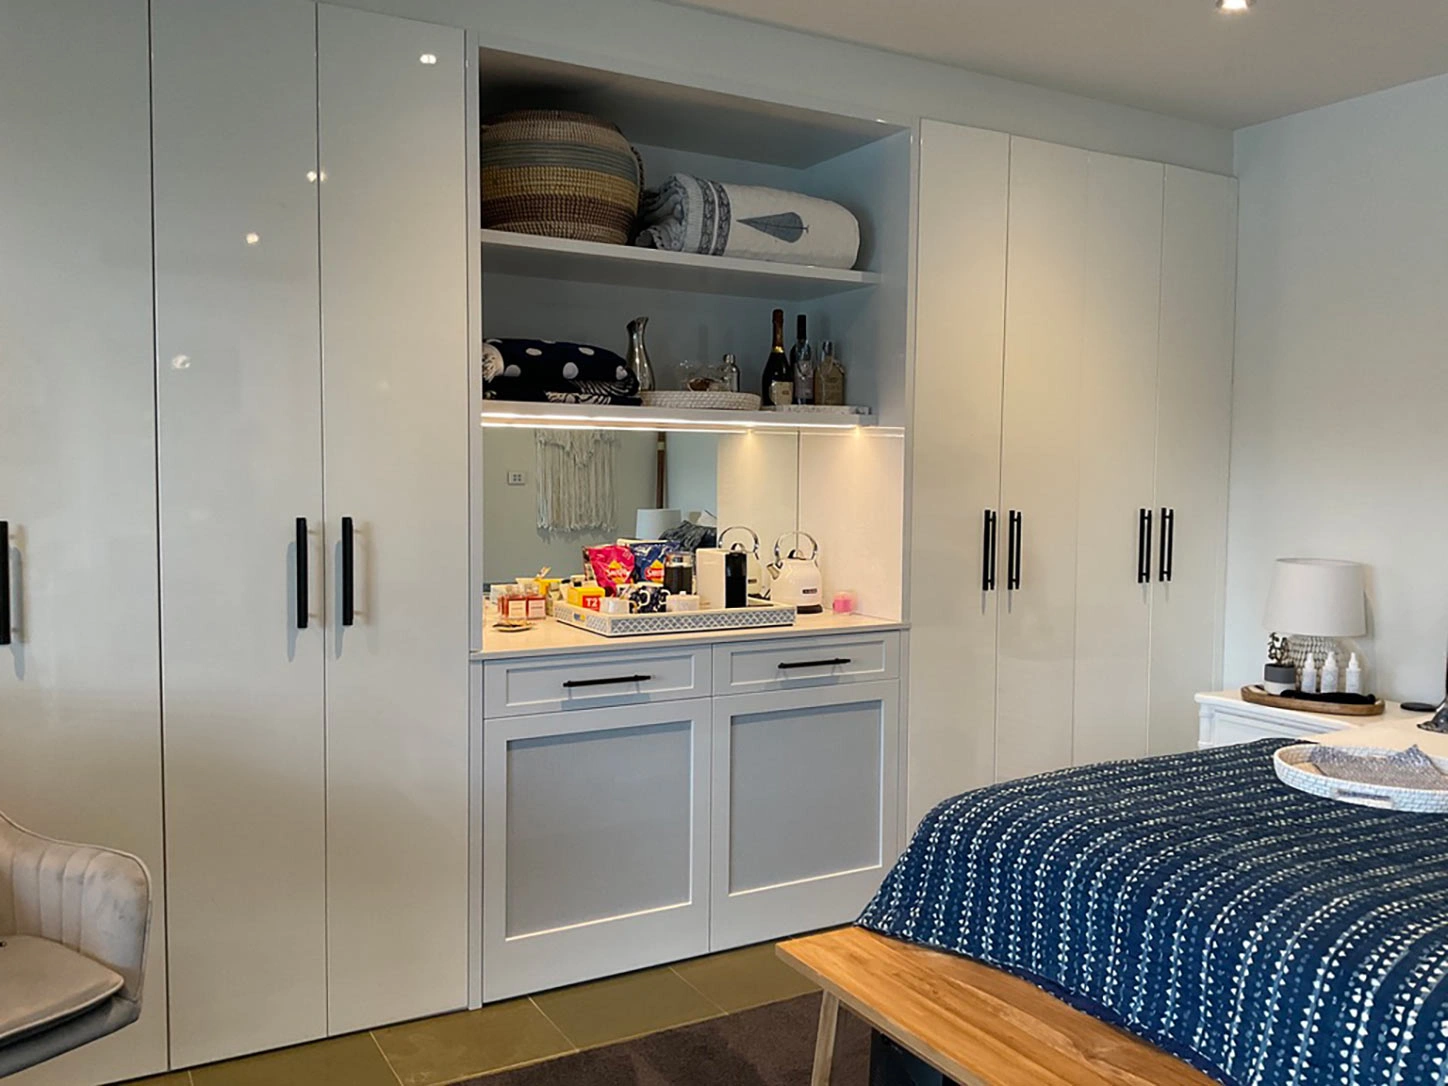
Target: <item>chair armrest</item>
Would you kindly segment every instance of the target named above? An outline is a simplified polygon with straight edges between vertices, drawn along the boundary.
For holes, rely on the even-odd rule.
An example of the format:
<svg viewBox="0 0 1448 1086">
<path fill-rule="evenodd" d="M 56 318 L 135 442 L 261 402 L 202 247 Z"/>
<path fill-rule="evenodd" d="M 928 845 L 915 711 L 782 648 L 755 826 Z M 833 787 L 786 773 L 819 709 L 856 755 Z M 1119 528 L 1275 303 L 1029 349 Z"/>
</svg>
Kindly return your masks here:
<svg viewBox="0 0 1448 1086">
<path fill-rule="evenodd" d="M 140 1003 L 151 908 L 150 875 L 140 858 L 116 850 L 59 841 L 25 830 L 0 814 L 0 933 L 31 935 L 53 940 L 95 959 L 120 974 L 125 982 L 119 997 Z"/>
</svg>

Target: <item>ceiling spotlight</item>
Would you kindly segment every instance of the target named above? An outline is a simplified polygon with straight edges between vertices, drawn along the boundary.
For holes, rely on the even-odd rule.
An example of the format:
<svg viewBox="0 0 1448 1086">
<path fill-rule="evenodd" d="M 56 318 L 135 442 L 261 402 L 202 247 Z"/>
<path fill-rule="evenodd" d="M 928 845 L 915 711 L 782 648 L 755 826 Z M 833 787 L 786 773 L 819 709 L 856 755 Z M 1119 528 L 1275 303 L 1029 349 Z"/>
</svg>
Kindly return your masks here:
<svg viewBox="0 0 1448 1086">
<path fill-rule="evenodd" d="M 1256 0 L 1216 0 L 1216 7 L 1219 12 L 1230 13 L 1244 12 L 1250 10 Z"/>
</svg>

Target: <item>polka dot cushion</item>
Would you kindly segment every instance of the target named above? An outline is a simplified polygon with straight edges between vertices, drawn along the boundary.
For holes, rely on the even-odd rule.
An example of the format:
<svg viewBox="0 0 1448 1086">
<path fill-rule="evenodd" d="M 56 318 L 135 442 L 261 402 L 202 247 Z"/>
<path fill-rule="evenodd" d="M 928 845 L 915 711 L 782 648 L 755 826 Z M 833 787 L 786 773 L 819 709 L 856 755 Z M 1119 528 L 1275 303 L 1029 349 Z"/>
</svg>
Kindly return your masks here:
<svg viewBox="0 0 1448 1086">
<path fill-rule="evenodd" d="M 490 399 L 539 402 L 568 402 L 636 405 L 640 403 L 637 378 L 623 357 L 601 347 L 556 341 L 509 338 L 496 338 L 485 341 L 483 352 L 484 396 Z"/>
</svg>

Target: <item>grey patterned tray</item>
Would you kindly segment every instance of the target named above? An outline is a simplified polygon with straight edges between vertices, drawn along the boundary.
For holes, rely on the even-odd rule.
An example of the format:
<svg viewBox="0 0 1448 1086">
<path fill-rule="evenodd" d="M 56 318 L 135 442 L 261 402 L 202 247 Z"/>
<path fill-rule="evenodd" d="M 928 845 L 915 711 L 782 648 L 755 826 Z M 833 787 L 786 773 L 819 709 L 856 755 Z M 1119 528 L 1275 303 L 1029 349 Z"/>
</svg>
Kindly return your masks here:
<svg viewBox="0 0 1448 1086">
<path fill-rule="evenodd" d="M 650 614 L 607 614 L 567 604 L 557 604 L 553 617 L 558 621 L 604 637 L 618 637 L 744 629 L 795 625 L 796 608 L 788 605 L 753 605 L 743 608 Z"/>
<path fill-rule="evenodd" d="M 1274 754 L 1274 768 L 1279 779 L 1293 788 L 1324 798 L 1371 807 L 1420 813 L 1448 813 L 1448 792 L 1441 787 L 1431 788 L 1405 787 L 1386 782 L 1402 778 L 1404 752 L 1376 748 L 1340 747 L 1329 748 L 1334 752 L 1351 752 L 1359 756 L 1363 764 L 1358 774 L 1343 766 L 1333 765 L 1333 773 L 1353 773 L 1353 779 L 1329 775 L 1312 762 L 1315 755 L 1328 749 L 1311 743 L 1281 747 Z M 1419 753 L 1419 757 L 1427 761 L 1441 773 L 1448 772 L 1448 761 Z"/>
</svg>

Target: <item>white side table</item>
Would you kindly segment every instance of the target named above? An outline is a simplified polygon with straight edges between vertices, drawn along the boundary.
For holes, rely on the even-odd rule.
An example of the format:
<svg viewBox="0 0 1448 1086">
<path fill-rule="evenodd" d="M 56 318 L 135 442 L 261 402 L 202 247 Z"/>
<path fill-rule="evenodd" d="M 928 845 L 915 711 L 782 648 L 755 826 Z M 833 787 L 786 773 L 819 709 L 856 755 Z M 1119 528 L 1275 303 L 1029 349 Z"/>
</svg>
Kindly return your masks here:
<svg viewBox="0 0 1448 1086">
<path fill-rule="evenodd" d="M 1412 725 L 1431 718 L 1432 714 L 1405 712 L 1398 703 L 1389 703 L 1383 715 L 1371 717 L 1348 717 L 1263 706 L 1243 701 L 1238 690 L 1196 694 L 1200 717 L 1198 746 L 1202 749 L 1248 742 L 1265 738 L 1310 738 L 1328 733 L 1373 726 L 1403 724 Z"/>
</svg>

